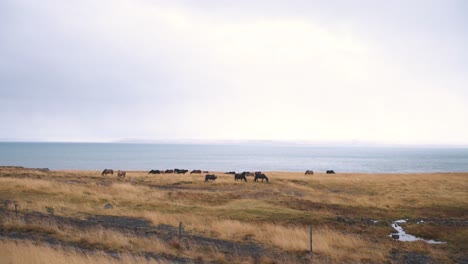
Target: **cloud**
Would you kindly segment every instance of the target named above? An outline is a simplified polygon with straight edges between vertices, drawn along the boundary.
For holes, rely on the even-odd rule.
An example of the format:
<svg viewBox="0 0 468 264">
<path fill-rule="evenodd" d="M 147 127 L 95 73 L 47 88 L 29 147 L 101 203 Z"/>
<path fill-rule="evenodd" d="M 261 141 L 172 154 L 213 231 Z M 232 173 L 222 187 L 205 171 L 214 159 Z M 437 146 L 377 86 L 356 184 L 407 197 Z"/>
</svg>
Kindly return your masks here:
<svg viewBox="0 0 468 264">
<path fill-rule="evenodd" d="M 466 79 L 462 78 L 466 64 L 449 56 L 458 54 L 466 35 L 456 38 L 449 34 L 445 41 L 436 41 L 437 35 L 422 34 L 414 30 L 417 20 L 405 27 L 391 25 L 396 20 L 386 17 L 382 32 L 377 32 L 373 25 L 365 25 L 370 20 L 382 24 L 378 14 L 365 15 L 348 6 L 332 16 L 330 6 L 314 5 L 326 11 L 324 15 L 307 13 L 313 9 L 309 2 L 298 1 L 296 6 L 304 6 L 307 12 L 272 4 L 270 13 L 262 11 L 263 5 L 251 6 L 241 1 L 234 6 L 202 2 L 203 8 L 180 1 L 170 4 L 159 2 L 118 0 L 114 1 L 85 1 L 73 2 L 49 1 L 38 3 L 31 1 L 8 1 L 2 5 L 9 15 L 1 18 L 0 34 L 7 40 L 0 43 L 0 68 L 1 102 L 5 111 L 0 112 L 0 121 L 10 124 L 0 137 L 35 140 L 116 140 L 122 138 L 160 138 L 325 140 L 361 140 L 404 143 L 418 142 L 427 143 L 468 142 L 468 128 L 458 120 L 468 114 L 466 103 Z M 346 12 L 362 14 L 362 21 Z M 376 11 L 375 5 L 367 4 Z"/>
</svg>

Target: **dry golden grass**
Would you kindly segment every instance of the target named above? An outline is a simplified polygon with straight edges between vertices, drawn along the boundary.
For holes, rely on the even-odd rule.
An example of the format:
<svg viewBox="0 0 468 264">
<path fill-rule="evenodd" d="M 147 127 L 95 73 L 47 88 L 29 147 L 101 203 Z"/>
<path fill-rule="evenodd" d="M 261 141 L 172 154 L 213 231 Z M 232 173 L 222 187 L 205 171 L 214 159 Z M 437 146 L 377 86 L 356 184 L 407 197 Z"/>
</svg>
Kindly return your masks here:
<svg viewBox="0 0 468 264">
<path fill-rule="evenodd" d="M 392 230 L 388 225 L 370 226 L 337 224 L 335 217 L 342 216 L 353 219 L 366 218 L 379 218 L 380 222 L 408 217 L 416 218 L 445 217 L 453 219 L 467 219 L 468 205 L 468 173 L 404 174 L 343 174 L 329 175 L 318 173 L 306 176 L 301 173 L 267 172 L 271 183 L 256 183 L 249 177 L 247 183 L 234 181 L 233 176 L 217 172 L 218 178 L 216 182 L 205 183 L 202 175 L 149 175 L 145 172 L 128 171 L 126 179 L 119 179 L 115 176 L 102 176 L 96 171 L 53 171 L 48 173 L 31 170 L 4 169 L 0 170 L 0 199 L 16 200 L 20 203 L 22 212 L 47 212 L 47 207 L 54 207 L 54 214 L 63 216 L 85 218 L 89 215 L 114 215 L 146 218 L 155 225 L 164 224 L 175 226 L 182 221 L 185 230 L 198 234 L 236 242 L 251 241 L 290 252 L 305 252 L 309 249 L 308 223 L 314 223 L 314 252 L 328 260 L 356 262 L 383 262 L 388 260 L 389 248 L 395 246 L 424 252 L 443 260 L 448 253 L 436 246 L 414 244 L 402 246 L 394 244 L 387 236 Z M 172 245 L 156 240 L 147 240 L 130 235 L 103 229 L 79 230 L 54 226 L 54 223 L 35 223 L 34 228 L 41 228 L 54 234 L 67 241 L 78 241 L 111 249 L 125 249 L 133 252 L 150 251 L 171 254 L 180 254 Z M 427 228 L 419 232 L 429 239 L 448 238 Z M 206 252 L 197 252 L 197 245 L 192 245 L 193 251 L 183 253 L 190 258 L 206 258 Z M 23 223 L 4 220 L 2 224 L 4 228 L 20 227 Z M 212 251 L 209 259 L 224 259 L 224 254 Z M 454 236 L 453 244 L 465 242 L 464 238 Z M 115 209 L 103 210 L 104 203 L 112 203 Z M 454 251 L 468 248 L 462 244 Z"/>
<path fill-rule="evenodd" d="M 65 263 L 72 264 L 129 264 L 158 264 L 169 263 L 169 262 L 153 260 L 146 260 L 145 258 L 127 254 L 120 254 L 117 259 L 101 253 L 91 253 L 85 254 L 74 250 L 62 248 L 54 248 L 44 245 L 39 245 L 29 242 L 7 241 L 0 241 L 0 263 L 31 264 L 61 264 Z"/>
<path fill-rule="evenodd" d="M 200 233 L 214 235 L 219 238 L 227 240 L 242 241 L 248 238 L 289 251 L 298 252 L 308 251 L 310 247 L 309 240 L 309 231 L 308 227 L 300 226 L 285 226 L 277 224 L 267 223 L 260 224 L 256 223 L 248 223 L 236 220 L 228 220 L 190 215 L 169 215 L 153 214 L 147 213 L 145 217 L 152 220 L 153 224 L 168 224 L 175 223 L 179 221 L 183 222 L 185 227 Z M 313 247 L 317 253 L 327 256 L 332 259 L 337 261 L 352 260 L 366 260 L 371 254 L 374 261 L 383 261 L 385 257 L 386 245 L 376 245 L 357 236 L 343 233 L 324 226 L 313 229 Z"/>
</svg>

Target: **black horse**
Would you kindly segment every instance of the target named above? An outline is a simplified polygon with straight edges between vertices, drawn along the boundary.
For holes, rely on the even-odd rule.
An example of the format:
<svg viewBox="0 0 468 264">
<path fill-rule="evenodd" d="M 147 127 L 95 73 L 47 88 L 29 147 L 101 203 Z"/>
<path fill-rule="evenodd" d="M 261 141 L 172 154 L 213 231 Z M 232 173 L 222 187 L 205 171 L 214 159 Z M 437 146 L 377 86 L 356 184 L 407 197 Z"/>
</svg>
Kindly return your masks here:
<svg viewBox="0 0 468 264">
<path fill-rule="evenodd" d="M 152 170 L 147 173 L 149 174 L 163 174 L 164 172 L 160 170 Z"/>
<path fill-rule="evenodd" d="M 189 173 L 191 174 L 200 174 L 203 172 L 200 170 L 194 170 Z"/>
<path fill-rule="evenodd" d="M 184 174 L 188 172 L 188 170 L 182 169 L 174 169 L 174 172 L 178 174 Z"/>
<path fill-rule="evenodd" d="M 205 177 L 205 182 L 208 182 L 210 180 L 215 181 L 217 178 L 218 177 L 213 174 L 207 174 Z"/>
<path fill-rule="evenodd" d="M 265 174 L 261 173 L 262 174 L 255 174 L 255 175 L 254 181 L 258 182 L 259 179 L 261 179 L 263 183 L 263 180 L 266 180 L 266 182 L 269 182 L 269 180 L 267 176 Z"/>
<path fill-rule="evenodd" d="M 171 174 L 174 173 L 174 170 L 170 169 L 168 169 L 163 173 L 167 174 Z"/>
<path fill-rule="evenodd" d="M 247 182 L 247 179 L 245 174 L 243 173 L 241 174 L 236 174 L 234 175 L 234 179 L 235 181 L 242 180 L 240 181 L 245 180 L 243 181 Z"/>
<path fill-rule="evenodd" d="M 229 172 L 225 172 L 225 174 L 230 174 L 235 175 L 236 174 L 235 171 L 231 171 Z"/>
<path fill-rule="evenodd" d="M 327 169 L 326 174 L 334 174 L 336 173 L 332 170 L 328 170 Z"/>
</svg>

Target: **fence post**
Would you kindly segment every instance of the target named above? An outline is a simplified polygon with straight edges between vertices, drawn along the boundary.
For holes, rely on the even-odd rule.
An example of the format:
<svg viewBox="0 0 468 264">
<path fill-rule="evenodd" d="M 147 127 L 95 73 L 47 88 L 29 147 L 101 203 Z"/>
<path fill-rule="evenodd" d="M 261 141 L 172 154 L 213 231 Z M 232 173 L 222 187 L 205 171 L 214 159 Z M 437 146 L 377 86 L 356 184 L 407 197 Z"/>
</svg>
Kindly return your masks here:
<svg viewBox="0 0 468 264">
<path fill-rule="evenodd" d="M 313 224 L 309 225 L 310 237 L 310 262 L 312 263 L 313 258 L 313 254 L 312 241 L 312 225 Z"/>
<path fill-rule="evenodd" d="M 179 242 L 181 240 L 182 234 L 182 222 L 179 222 Z"/>
</svg>

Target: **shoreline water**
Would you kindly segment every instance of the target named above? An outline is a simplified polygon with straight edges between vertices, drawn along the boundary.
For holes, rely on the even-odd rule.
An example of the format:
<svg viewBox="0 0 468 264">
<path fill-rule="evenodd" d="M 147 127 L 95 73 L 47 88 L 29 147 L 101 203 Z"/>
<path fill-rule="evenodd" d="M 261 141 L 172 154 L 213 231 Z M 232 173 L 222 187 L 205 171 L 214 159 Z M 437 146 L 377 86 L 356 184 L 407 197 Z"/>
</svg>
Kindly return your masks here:
<svg viewBox="0 0 468 264">
<path fill-rule="evenodd" d="M 127 170 L 171 169 L 175 168 L 196 169 L 215 171 L 275 171 L 302 172 L 307 170 L 322 171 L 332 169 L 337 172 L 356 173 L 421 173 L 464 172 L 468 171 L 468 148 L 388 147 L 379 147 L 295 146 L 246 144 L 230 145 L 166 144 L 95 143 L 10 143 L 0 143 L 0 165 L 20 166 L 38 168 L 47 168 L 55 170 L 101 170 L 105 168 L 113 168 Z"/>
</svg>

